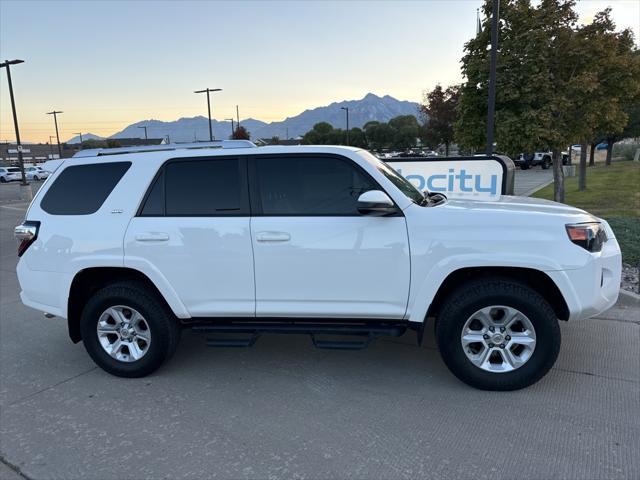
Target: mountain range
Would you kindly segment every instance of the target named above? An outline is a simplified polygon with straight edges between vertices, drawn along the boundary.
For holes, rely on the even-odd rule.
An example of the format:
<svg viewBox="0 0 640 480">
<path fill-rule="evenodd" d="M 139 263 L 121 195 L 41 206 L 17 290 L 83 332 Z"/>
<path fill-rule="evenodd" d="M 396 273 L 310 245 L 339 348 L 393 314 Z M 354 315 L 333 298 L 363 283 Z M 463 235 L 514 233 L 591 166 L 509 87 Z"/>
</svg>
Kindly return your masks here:
<svg viewBox="0 0 640 480">
<path fill-rule="evenodd" d="M 388 95 L 380 97 L 370 92 L 361 99 L 336 102 L 324 106 L 306 110 L 298 115 L 279 121 L 268 123 L 251 118 L 241 120 L 241 124 L 250 132 L 252 139 L 278 137 L 282 139 L 293 138 L 303 135 L 319 122 L 327 122 L 337 128 L 346 128 L 346 113 L 343 107 L 349 109 L 349 128 L 361 127 L 369 121 L 386 122 L 399 115 L 418 115 L 418 103 L 398 100 Z M 167 122 L 150 119 L 132 124 L 107 138 L 140 138 L 144 136 L 144 131 L 141 127 L 146 126 L 148 138 L 161 138 L 168 135 L 171 142 L 183 142 L 209 140 L 207 118 L 203 116 L 195 117 L 184 117 L 174 121 Z M 217 139 L 228 139 L 231 133 L 231 122 L 212 120 L 213 135 Z M 66 143 L 77 143 L 80 137 L 73 137 Z M 91 134 L 83 134 L 83 138 L 101 138 Z"/>
</svg>

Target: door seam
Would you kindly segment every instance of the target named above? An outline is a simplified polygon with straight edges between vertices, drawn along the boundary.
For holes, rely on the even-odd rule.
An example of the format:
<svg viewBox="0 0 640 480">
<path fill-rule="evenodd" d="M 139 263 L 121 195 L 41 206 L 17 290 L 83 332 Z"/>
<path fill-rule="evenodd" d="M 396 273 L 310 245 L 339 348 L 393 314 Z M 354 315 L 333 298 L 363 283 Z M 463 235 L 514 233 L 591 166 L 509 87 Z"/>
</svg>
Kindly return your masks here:
<svg viewBox="0 0 640 480">
<path fill-rule="evenodd" d="M 253 216 L 249 217 L 250 221 L 249 226 L 250 239 L 252 259 L 253 271 L 254 295 L 254 314 L 253 316 L 257 318 L 257 293 L 256 270 L 255 254 L 254 243 L 253 220 Z"/>
</svg>

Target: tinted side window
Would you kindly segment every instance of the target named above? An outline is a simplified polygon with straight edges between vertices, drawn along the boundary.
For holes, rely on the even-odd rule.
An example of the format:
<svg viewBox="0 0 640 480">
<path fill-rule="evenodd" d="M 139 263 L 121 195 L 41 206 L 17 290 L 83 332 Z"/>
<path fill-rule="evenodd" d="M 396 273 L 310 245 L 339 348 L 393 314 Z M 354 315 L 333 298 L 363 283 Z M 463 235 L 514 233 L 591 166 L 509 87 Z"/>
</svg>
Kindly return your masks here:
<svg viewBox="0 0 640 480">
<path fill-rule="evenodd" d="M 114 162 L 112 163 L 101 163 L 86 165 L 69 166 L 59 175 L 43 197 L 41 207 L 45 212 L 55 215 L 83 215 L 95 213 L 102 205 L 111 192 L 132 164 L 128 162 Z"/>
<path fill-rule="evenodd" d="M 236 159 L 217 159 L 211 160 L 177 161 L 171 162 L 164 167 L 164 203 L 166 216 L 201 216 L 238 215 L 248 213 L 242 207 L 240 162 Z M 155 188 L 151 191 L 147 202 L 154 201 L 155 195 L 160 195 Z M 145 215 L 146 203 L 143 211 Z"/>
<path fill-rule="evenodd" d="M 312 157 L 288 158 L 256 159 L 257 179 L 262 205 L 263 215 L 358 215 L 357 206 L 357 199 L 364 192 L 379 188 L 372 179 L 349 161 L 330 157 Z"/>
</svg>

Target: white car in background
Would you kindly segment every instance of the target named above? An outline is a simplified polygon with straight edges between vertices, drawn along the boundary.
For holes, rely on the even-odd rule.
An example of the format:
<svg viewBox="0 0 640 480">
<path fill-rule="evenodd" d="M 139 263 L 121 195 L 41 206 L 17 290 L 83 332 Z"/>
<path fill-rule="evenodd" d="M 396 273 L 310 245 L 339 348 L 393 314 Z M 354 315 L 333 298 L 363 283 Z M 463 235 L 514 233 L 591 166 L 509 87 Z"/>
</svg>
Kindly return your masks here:
<svg viewBox="0 0 640 480">
<path fill-rule="evenodd" d="M 46 179 L 51 173 L 38 166 L 25 167 L 25 173 L 27 180 L 32 180 L 37 181 Z"/>
<path fill-rule="evenodd" d="M 21 179 L 20 169 L 16 167 L 0 167 L 0 182 L 3 183 L 14 181 L 20 181 Z"/>
</svg>

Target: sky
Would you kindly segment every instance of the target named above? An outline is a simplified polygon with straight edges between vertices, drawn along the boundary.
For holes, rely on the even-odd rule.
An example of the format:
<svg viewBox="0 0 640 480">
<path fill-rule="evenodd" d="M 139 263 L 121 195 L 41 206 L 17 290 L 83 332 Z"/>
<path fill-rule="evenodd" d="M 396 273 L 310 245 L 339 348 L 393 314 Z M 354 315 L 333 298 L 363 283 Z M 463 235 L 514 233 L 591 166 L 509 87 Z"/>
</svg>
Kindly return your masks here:
<svg viewBox="0 0 640 480">
<path fill-rule="evenodd" d="M 359 99 L 369 92 L 419 102 L 425 90 L 462 81 L 459 64 L 465 42 L 475 35 L 477 10 L 483 0 L 361 1 L 135 1 L 113 0 L 60 1 L 0 0 L 0 59 L 25 59 L 11 70 L 22 141 L 47 142 L 55 132 L 51 116 L 44 113 L 53 109 L 65 112 L 58 116 L 61 140 L 67 140 L 79 132 L 109 136 L 133 122 L 149 119 L 168 120 L 207 114 L 205 98 L 192 92 L 206 88 L 223 88 L 213 95 L 213 118 L 221 120 L 235 115 L 235 105 L 239 105 L 241 118 L 254 118 L 269 122 L 293 116 L 305 110 L 337 101 Z M 631 27 L 640 39 L 640 0 L 581 0 L 576 8 L 584 24 L 598 11 L 611 5 L 613 18 L 619 28 Z M 0 71 L 0 141 L 15 140 L 5 71 Z"/>
</svg>

